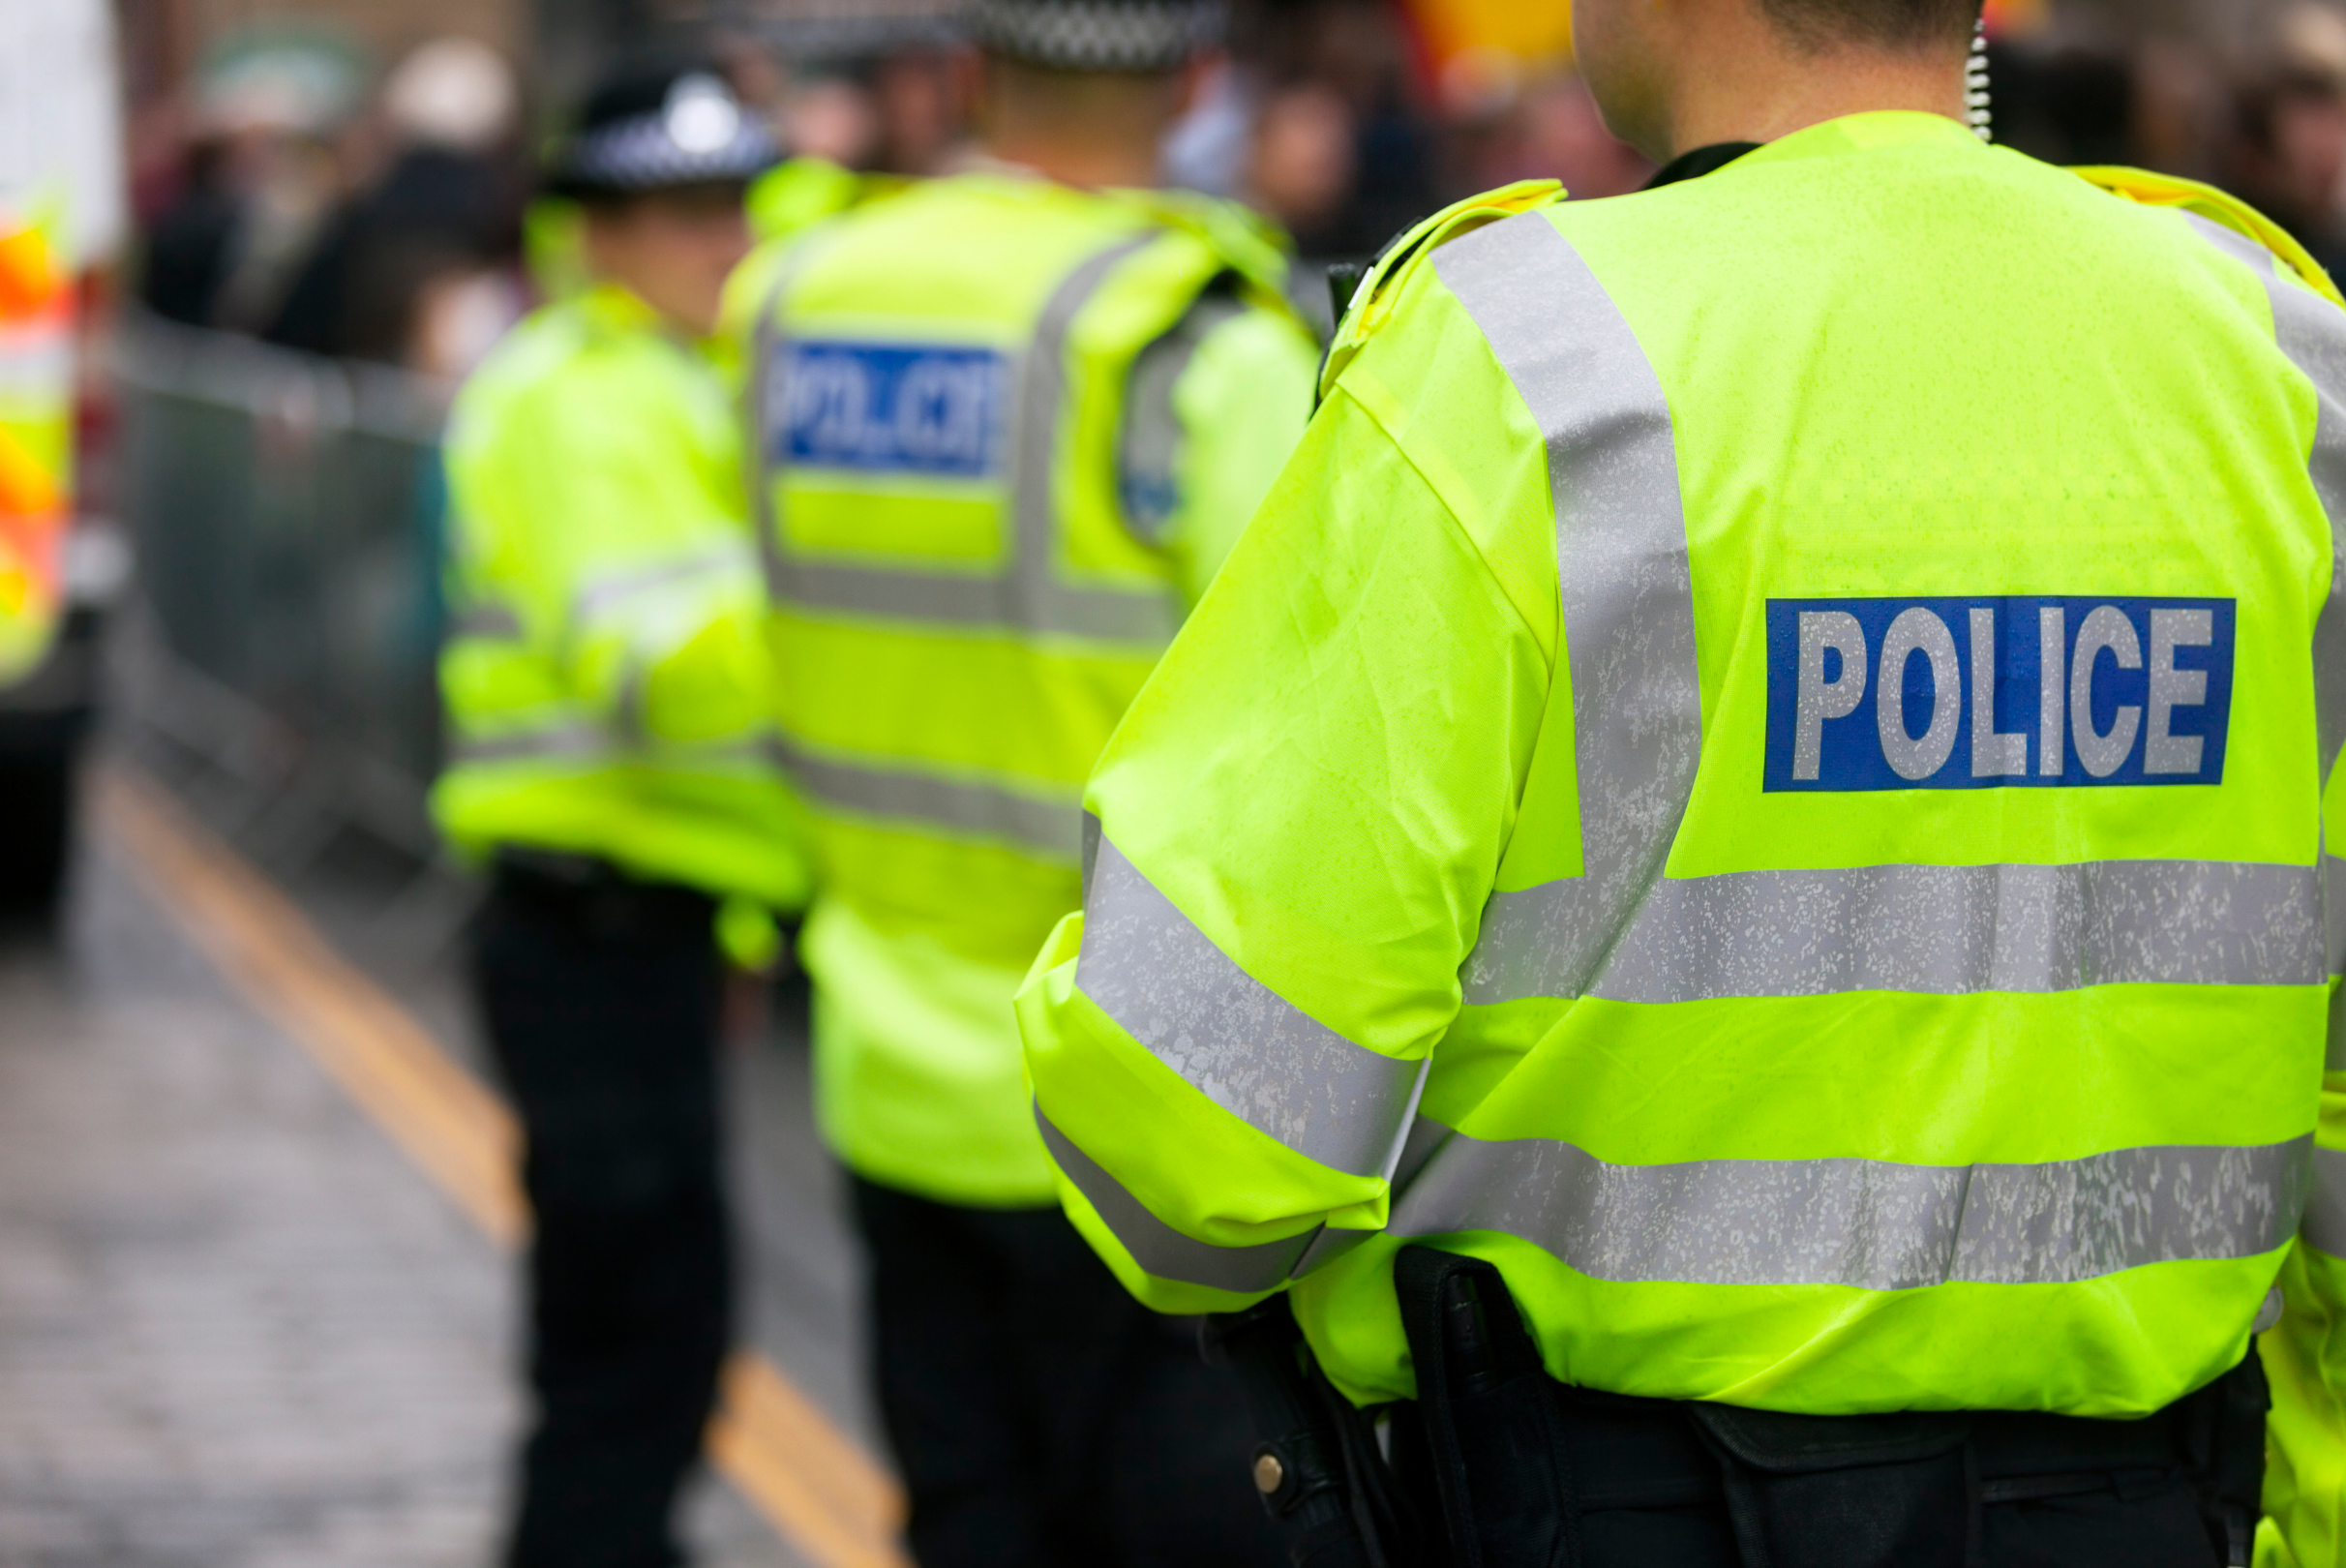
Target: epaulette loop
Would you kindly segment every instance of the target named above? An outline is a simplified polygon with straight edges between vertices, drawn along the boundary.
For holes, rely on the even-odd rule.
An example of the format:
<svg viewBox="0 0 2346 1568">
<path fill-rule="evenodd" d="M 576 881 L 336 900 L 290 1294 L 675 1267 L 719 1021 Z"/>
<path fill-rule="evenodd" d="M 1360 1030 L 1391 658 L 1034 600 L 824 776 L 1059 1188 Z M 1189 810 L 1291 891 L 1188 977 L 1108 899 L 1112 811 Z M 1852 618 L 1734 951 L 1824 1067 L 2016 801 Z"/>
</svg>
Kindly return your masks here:
<svg viewBox="0 0 2346 1568">
<path fill-rule="evenodd" d="M 1561 183 L 1549 179 L 1523 181 L 1463 199 L 1431 215 L 1396 238 L 1360 279 L 1338 319 L 1321 376 L 1318 395 L 1324 398 L 1354 356 L 1386 320 L 1419 263 L 1441 244 L 1486 225 L 1554 204 L 1566 198 Z"/>
<path fill-rule="evenodd" d="M 2345 307 L 2346 299 L 2325 268 L 2284 228 L 2247 203 L 2216 188 L 2183 178 L 2126 166 L 2106 166 L 2080 167 L 2071 170 L 2090 183 L 2112 194 L 2143 205 L 2172 207 L 2189 211 L 2241 234 L 2272 252 L 2317 292 Z"/>
</svg>

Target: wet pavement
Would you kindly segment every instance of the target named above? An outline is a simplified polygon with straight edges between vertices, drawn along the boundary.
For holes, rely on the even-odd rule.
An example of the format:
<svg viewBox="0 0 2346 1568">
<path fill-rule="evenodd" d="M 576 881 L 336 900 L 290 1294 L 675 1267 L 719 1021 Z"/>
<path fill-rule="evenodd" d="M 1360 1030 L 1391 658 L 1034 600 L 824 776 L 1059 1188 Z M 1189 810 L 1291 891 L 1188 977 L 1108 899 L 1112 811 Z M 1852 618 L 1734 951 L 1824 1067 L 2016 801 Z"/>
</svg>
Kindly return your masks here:
<svg viewBox="0 0 2346 1568">
<path fill-rule="evenodd" d="M 512 1377 L 516 1275 L 511 1259 L 290 1032 L 264 1015 L 190 935 L 187 913 L 102 814 L 86 838 L 59 931 L 0 936 L 0 1564 L 41 1568 L 488 1568 L 503 1515 L 508 1456 L 525 1408 Z M 839 1223 L 836 1181 L 808 1126 L 803 1040 L 785 1023 L 736 1049 L 734 1117 L 751 1277 L 743 1309 L 749 1334 L 852 1471 L 871 1446 L 852 1328 L 852 1256 Z M 706 1568 L 827 1567 L 886 1560 L 816 1529 L 786 1541 L 769 1500 L 799 1484 L 790 1428 L 767 1441 L 765 1506 L 719 1479 L 696 1489 L 688 1527 Z M 389 961 L 349 942 L 349 880 L 326 871 L 292 888 L 298 901 L 455 1061 L 475 1060 L 451 945 Z"/>
</svg>

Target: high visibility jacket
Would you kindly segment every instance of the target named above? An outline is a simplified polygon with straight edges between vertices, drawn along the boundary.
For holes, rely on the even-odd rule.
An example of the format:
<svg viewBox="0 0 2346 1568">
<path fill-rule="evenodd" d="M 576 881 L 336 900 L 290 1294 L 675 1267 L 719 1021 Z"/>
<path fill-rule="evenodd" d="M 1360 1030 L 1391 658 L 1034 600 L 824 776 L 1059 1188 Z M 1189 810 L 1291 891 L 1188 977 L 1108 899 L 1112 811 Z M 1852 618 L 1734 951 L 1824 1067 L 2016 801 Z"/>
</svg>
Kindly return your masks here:
<svg viewBox="0 0 2346 1568">
<path fill-rule="evenodd" d="M 72 283 L 61 261 L 56 221 L 0 209 L 0 684 L 36 665 L 47 648 L 58 608 L 58 556 L 70 511 L 74 396 Z"/>
<path fill-rule="evenodd" d="M 2284 265 L 2221 203 L 2137 205 L 1924 114 L 1871 114 L 1811 127 L 1700 179 L 1617 199 L 1541 206 L 1519 192 L 1436 224 L 1340 334 L 1321 410 L 1255 525 L 1106 749 L 1086 797 L 1098 827 L 1085 910 L 1053 934 L 1019 1000 L 1038 1112 L 1076 1221 L 1137 1293 L 1165 1311 L 1223 1308 L 1286 1285 L 1322 1364 L 1359 1401 L 1413 1395 L 1391 1259 L 1413 1237 L 1489 1259 L 1502 1270 L 1556 1378 L 1604 1390 L 1814 1413 L 1999 1407 L 2118 1417 L 2159 1408 L 2238 1362 L 2305 1223 L 2288 1277 L 2323 1393 L 2306 1430 L 2331 1442 L 2346 1352 L 2321 1332 L 2346 1297 L 2346 1106 L 2323 1076 L 2336 943 L 2324 935 L 2322 796 L 2345 733 L 2346 317 L 2316 267 Z M 2334 1549 L 2339 1450 L 2312 1458 Z"/>
<path fill-rule="evenodd" d="M 1299 437 L 1309 411 L 1315 348 L 1278 292 L 1283 261 L 1251 226 L 1220 207 L 1135 194 L 1089 194 L 1011 172 L 978 172 L 928 183 L 832 221 L 743 268 L 737 308 L 748 327 L 782 747 L 815 821 L 823 890 L 806 925 L 802 954 L 816 984 L 817 1106 L 826 1136 L 853 1169 L 883 1184 L 978 1207 L 1049 1204 L 1054 1191 L 1023 1086 L 1012 997 L 1034 949 L 1079 895 L 1080 789 L 1102 742 Z"/>
<path fill-rule="evenodd" d="M 612 284 L 536 313 L 496 348 L 458 396 L 446 444 L 452 504 L 451 634 L 440 662 L 452 754 L 433 799 L 443 831 L 471 855 L 507 843 L 602 857 L 631 874 L 785 910 L 804 904 L 808 865 L 794 799 L 768 753 L 763 588 L 743 508 L 738 424 L 722 379 L 700 347 L 671 337 L 648 307 Z"/>
<path fill-rule="evenodd" d="M 752 232 L 760 243 L 787 240 L 836 215 L 909 188 L 913 182 L 906 176 L 854 170 L 822 158 L 801 155 L 779 164 L 753 182 L 747 194 L 746 211 Z"/>
</svg>

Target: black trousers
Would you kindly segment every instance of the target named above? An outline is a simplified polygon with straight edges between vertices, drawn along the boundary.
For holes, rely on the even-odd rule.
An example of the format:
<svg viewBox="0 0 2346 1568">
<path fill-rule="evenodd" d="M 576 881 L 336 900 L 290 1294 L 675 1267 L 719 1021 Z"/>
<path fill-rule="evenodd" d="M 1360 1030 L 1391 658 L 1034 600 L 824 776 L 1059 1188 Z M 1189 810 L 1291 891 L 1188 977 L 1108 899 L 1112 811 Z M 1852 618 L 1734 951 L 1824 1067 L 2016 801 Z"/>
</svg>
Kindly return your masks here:
<svg viewBox="0 0 2346 1568">
<path fill-rule="evenodd" d="M 1397 1254 L 1394 1276 L 1421 1400 L 1394 1407 L 1389 1434 L 1393 1472 L 1420 1525 L 1448 1546 L 1430 1554 L 1445 1568 L 1632 1568 L 1667 1563 L 1678 1568 L 2214 1568 L 2246 1564 L 2262 1489 L 2268 1387 L 2256 1353 L 2202 1389 L 2136 1421 L 2103 1421 L 2038 1412 L 1915 1412 L 1814 1416 L 1748 1410 L 1712 1402 L 1632 1398 L 1552 1383 L 1499 1271 L 1487 1261 L 1413 1245 Z"/>
<path fill-rule="evenodd" d="M 490 1037 L 526 1134 L 523 1180 L 536 1219 L 527 1266 L 531 1342 L 527 1369 L 539 1412 L 522 1461 L 521 1502 L 506 1560 L 514 1568 L 664 1568 L 681 1561 L 670 1526 L 677 1487 L 699 1455 L 730 1333 L 731 1260 L 720 1163 L 716 1053 L 723 979 L 707 899 L 677 889 L 641 889 L 606 875 L 577 886 L 502 867 L 479 926 L 474 976 Z"/>
<path fill-rule="evenodd" d="M 1960 1510 L 1937 1542 L 1885 1549 L 1862 1494 L 1793 1499 L 1772 1552 L 1739 1539 L 1720 1459 L 1699 1436 L 1681 1405 L 1561 1388 L 1561 1433 L 1579 1504 L 1578 1554 L 1566 1558 L 1570 1568 L 1826 1568 L 1849 1563 L 1958 1564 L 1970 1568 L 2224 1568 L 2226 1554 L 2211 1535 L 2203 1486 L 2180 1451 L 2166 1464 L 2063 1454 L 2053 1432 L 2061 1418 L 1983 1415 L 1974 1424 L 1992 1451 L 1971 1460 L 1977 1495 L 1968 1549 Z M 1443 1518 L 1411 1405 L 1396 1407 L 1395 1446 L 1400 1484 L 1426 1521 Z M 1485 1568 L 1515 1568 L 1487 1551 L 1477 1559 Z M 1957 1455 L 1950 1475 L 1960 1498 L 1964 1467 Z M 2045 1440 L 2032 1443 L 2030 1426 L 2047 1429 Z"/>
<path fill-rule="evenodd" d="M 1191 1321 L 1158 1317 L 1134 1302 L 1059 1211 L 985 1211 L 947 1205 L 856 1179 L 853 1202 L 869 1255 L 875 1377 L 883 1418 L 912 1500 L 907 1541 L 920 1568 L 1249 1568 L 1281 1563 L 1282 1552 L 1248 1480 L 1251 1426 L 1236 1378 L 1202 1363 Z"/>
</svg>

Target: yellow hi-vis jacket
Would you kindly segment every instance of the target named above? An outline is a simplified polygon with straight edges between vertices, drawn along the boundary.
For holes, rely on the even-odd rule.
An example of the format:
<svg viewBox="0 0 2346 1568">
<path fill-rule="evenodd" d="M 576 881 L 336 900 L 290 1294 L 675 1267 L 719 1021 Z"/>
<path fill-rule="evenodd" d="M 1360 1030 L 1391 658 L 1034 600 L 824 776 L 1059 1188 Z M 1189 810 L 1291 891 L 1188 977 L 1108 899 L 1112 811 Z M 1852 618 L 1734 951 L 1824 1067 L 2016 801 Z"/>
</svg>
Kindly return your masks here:
<svg viewBox="0 0 2346 1568">
<path fill-rule="evenodd" d="M 46 650 L 58 610 L 58 556 L 70 509 L 74 397 L 72 283 L 60 261 L 55 221 L 0 210 L 0 685 L 33 668 Z"/>
<path fill-rule="evenodd" d="M 809 869 L 796 802 L 769 755 L 763 588 L 743 508 L 738 426 L 722 377 L 701 347 L 665 332 L 649 306 L 608 283 L 532 316 L 494 351 L 458 396 L 446 445 L 452 507 L 451 634 L 440 663 L 451 756 L 433 799 L 441 828 L 468 855 L 511 844 L 601 857 L 638 879 L 674 883 L 777 911 L 805 904 Z"/>
<path fill-rule="evenodd" d="M 1053 1200 L 1052 1175 L 1029 1112 L 1011 999 L 1035 947 L 1079 894 L 1080 791 L 1100 745 L 1292 449 L 1309 413 L 1315 349 L 1278 292 L 1284 259 L 1244 218 L 1218 205 L 1140 194 L 1084 193 L 1011 171 L 935 180 L 834 219 L 743 267 L 734 304 L 744 334 L 769 582 L 780 741 L 815 824 L 822 887 L 801 945 L 816 986 L 816 1105 L 827 1140 L 853 1169 L 878 1183 L 974 1207 L 1041 1206 Z"/>
<path fill-rule="evenodd" d="M 1820 1414 L 1976 1407 L 2122 1417 L 2159 1408 L 2236 1365 L 2285 1289 L 2274 1502 L 2301 1562 L 2338 1561 L 2346 1232 L 2346 1114 L 2329 1013 L 2339 938 L 2325 933 L 2323 795 L 2346 734 L 2346 313 L 2316 267 L 2285 264 L 2221 201 L 2133 203 L 1927 115 L 1885 112 L 1808 128 L 1700 179 L 1616 199 L 1546 205 L 1522 193 L 1453 215 L 1389 269 L 1339 339 L 1323 407 L 1263 512 L 1107 747 L 1086 796 L 1098 826 L 1085 910 L 1054 934 L 1020 996 L 1032 1081 L 1071 1215 L 1135 1291 L 1161 1310 L 1211 1310 L 1286 1287 L 1322 1365 L 1363 1402 L 1413 1395 L 1392 1257 L 1415 1238 L 1500 1267 L 1555 1378 L 1602 1390 Z"/>
</svg>

